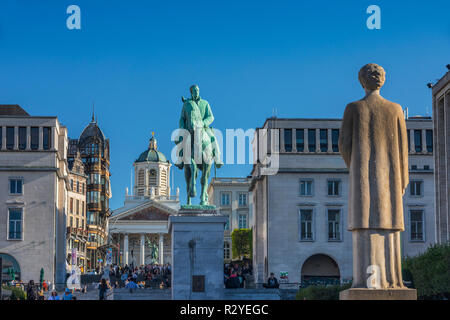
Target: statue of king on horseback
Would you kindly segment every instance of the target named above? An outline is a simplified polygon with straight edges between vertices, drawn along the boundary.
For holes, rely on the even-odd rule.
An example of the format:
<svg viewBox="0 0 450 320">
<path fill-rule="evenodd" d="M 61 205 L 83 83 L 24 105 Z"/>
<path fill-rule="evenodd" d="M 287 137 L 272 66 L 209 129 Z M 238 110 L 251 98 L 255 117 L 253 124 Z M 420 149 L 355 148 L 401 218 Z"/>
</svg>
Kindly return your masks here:
<svg viewBox="0 0 450 320">
<path fill-rule="evenodd" d="M 182 160 L 174 164 L 180 169 L 184 168 L 187 191 L 187 205 L 191 205 L 191 198 L 196 196 L 196 179 L 198 175 L 198 171 L 202 170 L 201 185 L 200 205 L 203 206 L 209 205 L 207 190 L 212 164 L 215 163 L 216 168 L 220 168 L 223 164 L 220 158 L 220 150 L 213 130 L 210 126 L 214 119 L 209 102 L 200 98 L 198 85 L 194 85 L 190 87 L 191 98 L 186 99 L 182 96 L 183 105 L 179 125 L 182 132 L 179 139 L 175 143 L 179 146 L 178 159 Z"/>
</svg>

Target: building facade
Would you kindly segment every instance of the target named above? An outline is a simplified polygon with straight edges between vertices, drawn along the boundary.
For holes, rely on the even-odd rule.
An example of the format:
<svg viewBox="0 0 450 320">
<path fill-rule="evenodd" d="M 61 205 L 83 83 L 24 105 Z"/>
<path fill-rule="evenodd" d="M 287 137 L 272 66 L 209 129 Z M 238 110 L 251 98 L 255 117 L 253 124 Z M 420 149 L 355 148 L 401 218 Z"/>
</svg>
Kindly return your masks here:
<svg viewBox="0 0 450 320">
<path fill-rule="evenodd" d="M 231 234 L 234 229 L 252 229 L 253 225 L 252 202 L 251 193 L 249 193 L 251 178 L 228 178 L 224 177 L 219 178 L 215 177 L 211 181 L 208 188 L 208 197 L 211 203 L 215 205 L 219 212 L 219 213 L 228 217 L 228 221 L 225 226 L 224 235 L 224 261 L 229 263 L 232 259 L 232 243 Z"/>
<path fill-rule="evenodd" d="M 91 121 L 85 128 L 78 139 L 70 139 L 69 143 L 68 160 L 70 167 L 79 153 L 85 168 L 85 173 L 87 177 L 86 186 L 86 220 L 88 232 L 88 239 L 86 245 L 86 268 L 89 270 L 101 267 L 105 262 L 108 236 L 107 231 L 107 218 L 110 214 L 109 204 L 109 200 L 112 196 L 110 182 L 110 150 L 109 139 L 105 138 L 93 115 Z"/>
<path fill-rule="evenodd" d="M 12 272 L 2 275 L 9 281 L 14 274 L 16 279 L 26 282 L 30 280 L 39 281 L 41 267 L 44 271 L 44 278 L 59 287 L 63 286 L 65 281 L 67 188 L 68 184 L 67 149 L 68 144 L 67 129 L 61 125 L 56 117 L 45 117 L 31 116 L 18 105 L 1 105 L 0 111 L 0 254 Z"/>
<path fill-rule="evenodd" d="M 171 249 L 171 238 L 168 228 L 168 219 L 170 215 L 177 214 L 180 207 L 178 190 L 176 195 L 171 195 L 170 182 L 170 171 L 171 165 L 162 152 L 157 150 L 157 141 L 153 135 L 149 142 L 148 149 L 141 153 L 133 164 L 135 172 L 134 194 L 128 194 L 128 188 L 125 195 L 124 206 L 113 211 L 108 223 L 110 238 L 109 245 L 112 249 L 112 263 L 124 266 L 128 265 L 139 266 L 154 263 L 163 264 L 170 263 L 172 258 Z"/>
<path fill-rule="evenodd" d="M 432 88 L 433 109 L 435 150 L 435 168 L 436 208 L 435 206 L 436 216 L 436 242 L 443 243 L 450 241 L 450 150 L 450 72 L 447 72 Z"/>
<path fill-rule="evenodd" d="M 67 214 L 67 219 L 66 223 L 67 227 L 67 260 L 69 265 L 74 265 L 78 267 L 83 274 L 86 270 L 87 266 L 87 250 L 88 232 L 86 214 L 86 201 L 87 179 L 85 172 L 85 167 L 82 161 L 79 153 L 78 152 L 71 163 L 70 161 L 69 172 L 68 201 Z"/>
<path fill-rule="evenodd" d="M 266 120 L 262 128 L 256 129 L 253 145 L 255 164 L 252 171 L 252 181 L 250 189 L 253 195 L 253 207 L 255 224 L 253 234 L 253 264 L 256 282 L 263 283 L 271 271 L 278 277 L 283 276 L 283 281 L 290 283 L 336 283 L 350 281 L 352 277 L 352 243 L 351 234 L 347 229 L 348 193 L 348 170 L 339 152 L 338 144 L 341 119 L 283 119 L 271 118 Z M 404 196 L 404 211 L 406 230 L 402 234 L 402 255 L 415 255 L 424 250 L 435 241 L 433 162 L 432 122 L 430 118 L 418 118 L 407 119 L 409 143 L 410 184 Z M 278 170 L 275 174 L 267 175 L 263 174 L 263 164 L 279 151 Z"/>
</svg>

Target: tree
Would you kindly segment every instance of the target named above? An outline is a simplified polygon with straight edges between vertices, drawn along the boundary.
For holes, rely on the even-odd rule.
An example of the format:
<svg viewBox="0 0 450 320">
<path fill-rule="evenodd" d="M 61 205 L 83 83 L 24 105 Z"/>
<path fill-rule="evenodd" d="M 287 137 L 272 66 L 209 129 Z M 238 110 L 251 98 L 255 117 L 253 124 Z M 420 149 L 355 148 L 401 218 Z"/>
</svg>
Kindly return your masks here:
<svg viewBox="0 0 450 320">
<path fill-rule="evenodd" d="M 252 229 L 236 229 L 231 232 L 232 244 L 232 255 L 233 259 L 240 258 L 242 261 L 244 257 L 252 259 Z"/>
</svg>

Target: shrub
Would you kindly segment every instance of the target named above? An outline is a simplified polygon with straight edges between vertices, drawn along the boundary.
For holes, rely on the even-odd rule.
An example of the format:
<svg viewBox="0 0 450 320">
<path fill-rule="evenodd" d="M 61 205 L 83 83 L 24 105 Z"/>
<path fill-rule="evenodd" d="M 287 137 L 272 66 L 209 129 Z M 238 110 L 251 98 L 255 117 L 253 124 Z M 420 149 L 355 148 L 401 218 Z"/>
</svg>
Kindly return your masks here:
<svg viewBox="0 0 450 320">
<path fill-rule="evenodd" d="M 313 285 L 305 288 L 300 289 L 296 296 L 296 300 L 339 300 L 339 293 L 342 291 L 350 288 L 352 284 L 347 284 L 345 285 L 321 286 L 317 286 Z"/>
<path fill-rule="evenodd" d="M 236 229 L 231 232 L 232 244 L 232 255 L 233 259 L 239 258 L 242 259 L 246 257 L 252 259 L 252 242 L 253 244 L 252 235 L 252 229 Z"/>
<path fill-rule="evenodd" d="M 407 257 L 403 262 L 403 276 L 405 281 L 412 281 L 412 286 L 417 289 L 418 297 L 421 299 L 437 299 L 450 298 L 450 243 L 445 244 L 437 244 L 430 247 L 424 253 L 414 257 Z"/>
<path fill-rule="evenodd" d="M 20 288 L 19 287 L 3 286 L 3 290 L 7 290 L 11 291 L 10 300 L 26 300 L 26 292 L 24 291 Z"/>
</svg>

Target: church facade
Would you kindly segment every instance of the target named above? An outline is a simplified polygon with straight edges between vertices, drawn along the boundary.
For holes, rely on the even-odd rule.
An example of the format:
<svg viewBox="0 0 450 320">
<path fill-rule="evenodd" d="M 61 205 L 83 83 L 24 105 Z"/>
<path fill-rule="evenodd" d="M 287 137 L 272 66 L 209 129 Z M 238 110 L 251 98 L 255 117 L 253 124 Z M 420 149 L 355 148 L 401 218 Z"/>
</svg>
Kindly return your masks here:
<svg viewBox="0 0 450 320">
<path fill-rule="evenodd" d="M 177 214 L 180 207 L 178 190 L 176 195 L 171 195 L 170 182 L 170 172 L 171 164 L 161 152 L 157 150 L 157 141 L 153 135 L 149 142 L 148 149 L 141 153 L 134 163 L 135 176 L 133 192 L 129 195 L 127 190 L 125 197 L 124 206 L 113 211 L 108 224 L 112 250 L 112 263 L 124 266 L 128 265 L 139 266 L 152 263 L 162 264 L 171 263 L 171 239 L 168 228 L 168 216 Z"/>
</svg>

